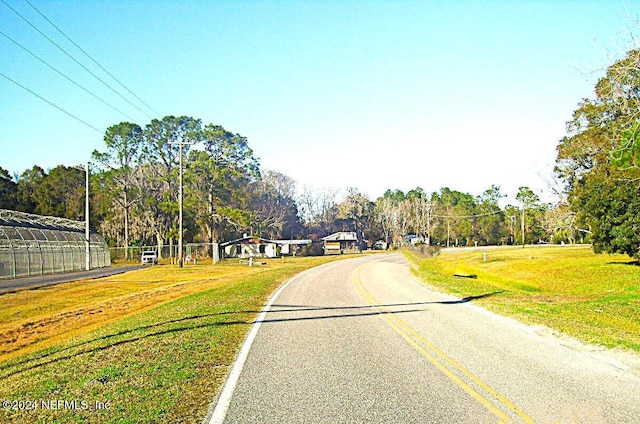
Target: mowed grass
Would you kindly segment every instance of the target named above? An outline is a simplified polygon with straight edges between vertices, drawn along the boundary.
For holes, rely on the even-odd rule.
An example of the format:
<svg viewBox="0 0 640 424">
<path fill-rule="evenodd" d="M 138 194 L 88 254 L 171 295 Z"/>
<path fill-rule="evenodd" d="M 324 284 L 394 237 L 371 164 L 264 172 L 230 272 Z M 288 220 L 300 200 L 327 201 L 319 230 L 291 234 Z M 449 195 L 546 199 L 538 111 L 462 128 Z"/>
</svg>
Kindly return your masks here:
<svg viewBox="0 0 640 424">
<path fill-rule="evenodd" d="M 103 422 L 122 423 L 167 422 L 201 422 L 214 399 L 253 321 L 274 290 L 290 277 L 306 269 L 339 257 L 269 260 L 266 266 L 252 267 L 228 263 L 192 266 L 181 269 L 174 266 L 159 266 L 99 280 L 63 284 L 41 289 L 23 291 L 0 296 L 0 345 L 3 349 L 0 364 L 0 400 L 10 402 L 0 409 L 0 422 L 31 423 Z"/>
<path fill-rule="evenodd" d="M 252 272 L 259 272 L 258 268 L 241 267 L 230 263 L 223 263 L 214 267 L 208 266 L 189 266 L 178 271 L 174 266 L 158 266 L 95 280 L 75 282 L 10 293 L 0 296 L 0 361 L 39 349 L 126 316 L 140 312 L 164 302 L 226 283 L 232 278 Z"/>
<path fill-rule="evenodd" d="M 466 298 L 495 312 L 513 317 L 525 323 L 543 325 L 589 343 L 615 348 L 640 352 L 640 266 L 631 258 L 622 255 L 594 254 L 589 246 L 538 246 L 526 247 L 444 250 L 436 258 L 422 258 L 411 252 L 406 254 L 415 265 L 415 273 L 430 284 L 462 298 Z"/>
</svg>

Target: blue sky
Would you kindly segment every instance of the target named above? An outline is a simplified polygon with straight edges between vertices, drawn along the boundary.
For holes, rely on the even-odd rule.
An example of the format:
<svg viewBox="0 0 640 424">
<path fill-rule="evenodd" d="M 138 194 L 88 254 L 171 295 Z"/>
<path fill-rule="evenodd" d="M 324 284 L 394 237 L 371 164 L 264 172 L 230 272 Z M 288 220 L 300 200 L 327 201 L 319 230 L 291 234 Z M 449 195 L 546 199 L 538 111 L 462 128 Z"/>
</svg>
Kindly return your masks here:
<svg viewBox="0 0 640 424">
<path fill-rule="evenodd" d="M 75 120 L 0 75 L 0 166 L 18 174 L 36 164 L 48 169 L 60 164 L 73 165 L 87 162 L 93 149 L 102 149 L 105 128 L 123 121 L 133 121 L 144 127 L 152 118 L 186 114 L 246 136 L 263 168 L 286 173 L 303 187 L 344 189 L 354 186 L 374 200 L 387 189 L 438 191 L 442 186 L 478 195 L 495 183 L 513 200 L 519 186 L 527 185 L 543 195 L 555 158 L 555 149 L 579 100 L 592 96 L 595 83 L 609 64 L 632 46 L 627 33 L 635 28 L 640 3 L 636 1 L 216 1 L 80 1 L 28 0 L 154 110 L 147 109 L 78 51 L 23 0 L 0 1 L 0 30 L 121 112 L 117 112 L 82 91 L 0 34 L 0 72 L 86 122 L 97 130 Z M 141 110 L 136 109 L 78 66 L 7 7 L 7 3 Z"/>
</svg>

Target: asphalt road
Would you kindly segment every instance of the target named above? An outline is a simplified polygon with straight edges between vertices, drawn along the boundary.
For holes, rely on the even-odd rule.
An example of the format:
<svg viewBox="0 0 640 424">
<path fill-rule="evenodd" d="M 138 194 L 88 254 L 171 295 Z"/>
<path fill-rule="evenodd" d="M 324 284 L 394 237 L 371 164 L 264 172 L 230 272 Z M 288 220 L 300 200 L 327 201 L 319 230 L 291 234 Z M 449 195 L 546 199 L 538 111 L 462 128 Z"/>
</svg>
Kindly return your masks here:
<svg viewBox="0 0 640 424">
<path fill-rule="evenodd" d="M 327 264 L 301 274 L 287 284 L 272 300 L 268 310 L 258 318 L 221 395 L 206 422 L 251 423 L 480 423 L 512 422 L 569 423 L 633 423 L 640 417 L 640 363 L 635 356 L 620 356 L 561 337 L 556 337 L 543 328 L 526 326 L 490 313 L 473 305 L 473 299 L 460 300 L 434 293 L 415 280 L 401 254 L 369 256 Z"/>
</svg>

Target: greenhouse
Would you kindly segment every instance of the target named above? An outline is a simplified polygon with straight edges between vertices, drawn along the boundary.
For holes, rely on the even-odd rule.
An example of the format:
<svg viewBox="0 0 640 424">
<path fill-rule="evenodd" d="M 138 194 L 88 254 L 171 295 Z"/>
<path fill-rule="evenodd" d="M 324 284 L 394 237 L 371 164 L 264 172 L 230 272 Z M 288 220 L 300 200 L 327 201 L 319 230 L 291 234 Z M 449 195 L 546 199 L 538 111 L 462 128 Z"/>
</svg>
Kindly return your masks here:
<svg viewBox="0 0 640 424">
<path fill-rule="evenodd" d="M 35 215 L 14 211 L 0 209 L 0 279 L 7 278 L 24 277 L 105 267 L 111 265 L 109 249 L 103 237 L 96 232 L 90 231 L 89 244 L 86 243 L 85 223 L 81 221 L 74 221 L 62 218 Z"/>
</svg>

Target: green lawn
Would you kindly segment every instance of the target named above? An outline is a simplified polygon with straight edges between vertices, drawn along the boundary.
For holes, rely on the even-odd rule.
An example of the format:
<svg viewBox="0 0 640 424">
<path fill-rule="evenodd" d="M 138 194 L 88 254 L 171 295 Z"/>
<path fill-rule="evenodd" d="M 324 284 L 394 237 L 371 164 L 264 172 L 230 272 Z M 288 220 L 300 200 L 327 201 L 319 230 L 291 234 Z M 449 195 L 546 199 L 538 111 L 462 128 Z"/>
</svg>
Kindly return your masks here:
<svg viewBox="0 0 640 424">
<path fill-rule="evenodd" d="M 6 349 L 5 359 L 0 361 L 0 401 L 12 401 L 7 406 L 38 407 L 33 410 L 16 411 L 3 406 L 0 410 L 0 422 L 33 423 L 102 422 L 123 423 L 163 422 L 201 422 L 221 386 L 252 322 L 275 289 L 293 275 L 320 263 L 343 258 L 344 257 L 298 258 L 251 269 L 229 264 L 185 269 L 163 266 L 89 283 L 72 283 L 0 296 L 0 333 L 12 336 L 3 344 L 22 343 L 19 350 Z M 415 268 L 416 274 L 442 290 L 464 297 L 476 297 L 472 301 L 499 313 L 513 316 L 525 322 L 543 324 L 589 342 L 640 351 L 640 269 L 628 257 L 593 254 L 588 247 L 487 249 L 473 250 L 443 252 L 435 259 L 427 259 L 407 253 Z M 454 274 L 472 276 L 477 278 L 454 277 Z M 10 341 L 23 333 L 16 343 Z"/>
<path fill-rule="evenodd" d="M 176 278 L 184 280 L 172 290 L 184 289 L 184 285 L 196 284 L 199 290 L 161 304 L 124 317 L 78 335 L 74 335 L 45 349 L 28 353 L 0 362 L 0 401 L 13 401 L 15 406 L 31 407 L 30 403 L 18 405 L 18 401 L 35 401 L 36 409 L 16 411 L 4 406 L 0 410 L 0 422 L 24 423 L 87 422 L 137 423 L 152 422 L 162 423 L 201 422 L 223 382 L 252 322 L 275 289 L 290 277 L 308 268 L 337 258 L 291 258 L 285 262 L 273 261 L 266 266 L 252 268 L 251 272 L 238 276 L 223 284 L 214 279 L 208 290 L 201 271 L 180 270 L 175 267 L 160 267 L 132 275 L 144 282 L 164 274 L 163 281 Z M 21 296 L 43 297 L 36 290 Z M 138 294 L 141 285 L 133 285 L 129 290 Z M 183 277 L 193 273 L 193 283 Z M 56 290 L 66 291 L 65 285 L 59 285 Z M 215 272 L 215 266 L 204 270 Z M 90 292 L 92 283 L 85 284 Z"/>
<path fill-rule="evenodd" d="M 417 276 L 443 291 L 462 297 L 476 297 L 473 302 L 501 314 L 511 316 L 521 321 L 532 324 L 541 324 L 587 342 L 614 348 L 620 348 L 640 352 L 640 266 L 629 257 L 621 255 L 594 254 L 588 246 L 538 246 L 526 247 L 444 250 L 436 258 L 424 258 L 407 251 L 408 258 L 413 262 Z"/>
</svg>

